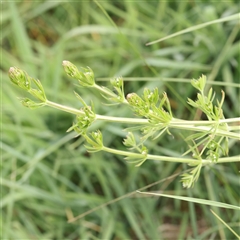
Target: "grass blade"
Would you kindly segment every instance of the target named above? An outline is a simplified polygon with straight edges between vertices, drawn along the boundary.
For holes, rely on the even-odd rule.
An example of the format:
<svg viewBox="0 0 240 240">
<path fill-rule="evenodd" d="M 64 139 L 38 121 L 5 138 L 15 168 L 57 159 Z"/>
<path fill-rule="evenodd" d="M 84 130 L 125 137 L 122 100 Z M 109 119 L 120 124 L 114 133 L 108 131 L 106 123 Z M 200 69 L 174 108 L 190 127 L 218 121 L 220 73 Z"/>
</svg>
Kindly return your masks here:
<svg viewBox="0 0 240 240">
<path fill-rule="evenodd" d="M 206 27 L 206 26 L 222 22 L 230 21 L 239 19 L 240 17 L 240 13 L 223 18 L 222 18 L 215 20 L 211 21 L 191 27 L 188 28 L 177 32 L 173 34 L 167 36 L 163 38 L 150 42 L 146 44 L 147 46 L 163 41 L 167 39 L 169 39 L 173 37 L 179 36 L 179 35 L 195 31 L 196 30 Z"/>
</svg>

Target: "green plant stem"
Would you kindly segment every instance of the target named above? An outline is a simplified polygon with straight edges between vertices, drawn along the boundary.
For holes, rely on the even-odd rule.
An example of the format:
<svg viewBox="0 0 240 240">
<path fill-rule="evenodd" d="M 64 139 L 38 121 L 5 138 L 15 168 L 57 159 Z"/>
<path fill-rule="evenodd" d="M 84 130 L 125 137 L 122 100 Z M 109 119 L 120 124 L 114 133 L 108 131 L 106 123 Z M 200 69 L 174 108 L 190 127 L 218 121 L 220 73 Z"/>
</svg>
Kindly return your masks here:
<svg viewBox="0 0 240 240">
<path fill-rule="evenodd" d="M 127 124 L 148 124 L 148 120 L 146 119 L 136 118 L 132 118 L 116 117 L 100 115 L 96 114 L 96 120 L 100 120 L 110 122 L 129 123 Z"/>
<path fill-rule="evenodd" d="M 211 132 L 215 135 L 217 135 L 231 138 L 240 140 L 240 135 L 238 133 L 234 133 L 232 132 L 226 131 L 219 129 L 215 129 L 210 126 L 196 126 L 188 124 L 187 123 L 187 122 L 191 122 L 187 120 L 185 125 L 176 125 L 175 123 L 171 123 L 169 124 L 169 128 L 179 129 L 190 130 L 200 132 L 207 132 L 211 133 Z"/>
<path fill-rule="evenodd" d="M 151 81 L 155 81 L 172 82 L 179 82 L 181 81 L 183 83 L 191 83 L 192 79 L 184 78 L 176 78 L 158 77 L 124 77 L 124 82 L 129 81 L 129 82 L 140 81 L 147 81 L 147 82 Z M 206 83 L 206 85 L 215 85 L 231 87 L 240 88 L 240 84 L 236 83 L 225 82 L 219 81 L 209 81 L 209 79 Z M 99 81 L 105 81 L 109 82 L 111 78 L 107 77 L 103 78 L 97 78 L 94 80 Z"/>
<path fill-rule="evenodd" d="M 45 104 L 48 106 L 58 109 L 62 111 L 63 111 L 76 115 L 80 115 L 84 116 L 85 115 L 83 111 L 70 107 L 63 105 L 47 100 L 46 100 Z"/>
<path fill-rule="evenodd" d="M 95 88 L 106 95 L 110 96 L 111 97 L 115 98 L 118 96 L 116 94 L 108 90 L 107 89 L 100 86 L 96 84 L 95 84 L 91 87 Z M 128 104 L 129 104 L 127 100 L 125 98 L 124 101 L 121 103 Z"/>
<path fill-rule="evenodd" d="M 192 121 L 179 119 L 173 118 L 170 123 L 169 126 L 185 126 L 189 125 L 191 128 L 191 126 L 200 125 L 209 125 L 219 123 L 229 123 L 240 122 L 240 117 L 237 118 L 221 119 L 217 121 L 209 121 L 205 120 L 197 121 Z M 148 123 L 148 119 L 134 118 L 128 118 L 116 117 L 101 115 L 96 114 L 96 120 L 101 120 L 113 122 L 130 123 L 140 124 L 144 124 Z M 84 113 L 83 111 L 70 107 L 63 105 L 47 100 L 45 104 L 54 108 L 77 115 L 79 114 L 83 115 Z"/>
<path fill-rule="evenodd" d="M 220 119 L 222 120 L 214 121 L 190 121 L 186 120 L 176 119 L 173 118 L 168 124 L 168 128 L 171 128 L 188 130 L 204 132 L 212 131 L 212 126 L 207 125 L 225 123 L 239 122 L 240 118 Z M 148 119 L 136 118 L 130 118 L 116 117 L 100 115 L 96 114 L 96 120 L 99 120 L 111 122 L 117 122 L 131 124 L 149 124 Z M 81 110 L 59 104 L 56 103 L 48 100 L 46 100 L 45 104 L 51 107 L 67 112 L 77 115 L 84 115 L 84 112 Z M 227 131 L 226 131 L 219 129 L 218 129 L 213 133 L 217 135 L 218 135 L 232 138 L 240 140 L 240 134 Z"/>
<path fill-rule="evenodd" d="M 201 121 L 190 121 L 179 119 L 173 118 L 174 122 L 179 125 L 184 124 L 186 124 L 186 122 L 190 122 L 192 124 L 197 125 L 201 125 L 214 124 L 218 122 L 219 123 L 225 123 L 240 122 L 240 117 L 236 118 L 222 119 L 220 119 L 217 121 L 199 120 Z"/>
<path fill-rule="evenodd" d="M 147 159 L 150 160 L 164 161 L 171 162 L 175 162 L 191 164 L 196 163 L 200 160 L 195 160 L 191 158 L 178 158 L 174 157 L 162 156 L 147 154 Z M 114 149 L 103 146 L 101 150 L 104 151 L 115 154 L 125 156 L 129 156 L 137 157 L 141 158 L 143 155 L 139 153 L 133 153 L 131 152 Z M 219 158 L 217 163 L 239 162 L 240 162 L 240 154 L 239 156 L 220 158 Z M 211 164 L 212 162 L 211 160 L 203 159 L 202 158 L 201 163 L 204 165 Z"/>
<path fill-rule="evenodd" d="M 190 158 L 177 158 L 162 156 L 152 155 L 148 154 L 147 157 L 147 159 L 152 160 L 156 160 L 172 162 L 189 163 L 187 164 L 196 163 L 198 161 Z M 240 156 L 235 156 L 233 157 L 219 158 L 217 162 L 218 163 L 238 162 L 240 162 Z M 212 162 L 211 160 L 203 159 L 201 161 L 203 165 L 211 164 Z"/>
<path fill-rule="evenodd" d="M 240 162 L 240 155 L 236 155 L 238 156 L 229 157 L 219 158 L 217 162 L 218 163 L 227 163 L 236 162 Z"/>
<path fill-rule="evenodd" d="M 227 128 L 231 131 L 240 131 L 240 126 L 230 126 Z"/>
<path fill-rule="evenodd" d="M 117 96 L 113 93 L 112 93 L 108 90 L 107 89 L 96 84 L 95 84 L 91 87 L 94 88 L 105 94 L 110 96 L 111 97 L 115 97 Z"/>
<path fill-rule="evenodd" d="M 172 162 L 187 163 L 196 163 L 197 160 L 196 160 L 189 158 L 179 158 L 163 156 L 159 156 L 148 154 L 147 155 L 147 159 L 152 160 L 156 160 Z M 103 146 L 102 151 L 105 151 L 111 153 L 128 157 L 128 156 L 139 157 L 139 158 L 143 157 L 143 155 L 139 153 L 133 153 L 131 152 L 114 149 Z M 205 160 L 209 162 L 210 164 L 210 160 Z"/>
</svg>

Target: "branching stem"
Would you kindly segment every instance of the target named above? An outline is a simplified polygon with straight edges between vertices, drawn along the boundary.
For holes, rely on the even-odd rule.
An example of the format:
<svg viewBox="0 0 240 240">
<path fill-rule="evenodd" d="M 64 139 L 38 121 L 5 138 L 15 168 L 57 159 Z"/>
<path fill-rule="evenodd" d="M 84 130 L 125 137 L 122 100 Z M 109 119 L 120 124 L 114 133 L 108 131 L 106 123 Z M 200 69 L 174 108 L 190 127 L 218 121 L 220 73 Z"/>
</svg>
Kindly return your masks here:
<svg viewBox="0 0 240 240">
<path fill-rule="evenodd" d="M 190 164 L 196 163 L 200 160 L 195 160 L 191 158 L 180 158 L 174 157 L 162 156 L 147 154 L 147 159 L 152 160 L 162 161 L 173 162 L 185 163 Z M 119 150 L 110 148 L 103 146 L 102 151 L 104 151 L 115 154 L 125 156 L 131 157 L 129 156 L 136 157 L 141 157 L 142 155 L 143 154 Z M 232 157 L 228 157 L 220 158 L 218 159 L 218 163 L 238 162 L 240 162 L 240 156 L 236 156 Z M 202 159 L 201 162 L 203 165 L 212 164 L 212 160 Z"/>
<path fill-rule="evenodd" d="M 211 131 L 212 127 L 208 125 L 210 125 L 224 123 L 240 122 L 240 118 L 233 118 L 229 119 L 222 119 L 218 121 L 191 121 L 187 120 L 173 119 L 169 122 L 168 127 L 171 128 L 178 129 L 191 130 L 201 132 L 206 132 Z M 136 125 L 145 124 L 149 124 L 148 119 L 136 118 L 132 118 L 116 117 L 101 115 L 96 114 L 96 120 L 99 120 L 111 122 L 116 122 L 128 124 L 138 124 Z M 45 105 L 67 112 L 71 113 L 75 115 L 84 115 L 84 112 L 81 110 L 63 105 L 47 100 Z M 217 129 L 215 133 L 215 134 L 240 140 L 240 134 L 227 131 L 226 131 L 219 129 Z"/>
</svg>

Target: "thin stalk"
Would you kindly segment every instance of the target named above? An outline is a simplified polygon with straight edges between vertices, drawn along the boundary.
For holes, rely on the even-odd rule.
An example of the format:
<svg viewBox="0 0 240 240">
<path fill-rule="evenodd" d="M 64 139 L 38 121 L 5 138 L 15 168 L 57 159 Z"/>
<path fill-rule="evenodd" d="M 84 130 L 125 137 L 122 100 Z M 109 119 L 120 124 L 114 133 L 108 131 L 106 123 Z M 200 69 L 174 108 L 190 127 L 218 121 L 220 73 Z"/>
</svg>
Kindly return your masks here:
<svg viewBox="0 0 240 240">
<path fill-rule="evenodd" d="M 117 96 L 117 95 L 110 91 L 96 84 L 95 84 L 91 87 L 95 88 L 101 92 L 111 97 L 116 98 Z M 127 100 L 125 98 L 124 101 L 121 103 L 128 104 L 129 104 Z"/>
<path fill-rule="evenodd" d="M 139 119 L 134 118 L 130 118 L 116 117 L 101 115 L 96 114 L 96 120 L 100 120 L 104 121 L 113 122 L 125 123 L 134 124 L 147 124 L 148 122 L 148 120 L 147 119 L 143 119 L 137 118 Z M 48 106 L 55 108 L 59 110 L 63 111 L 76 115 L 84 115 L 84 112 L 81 110 L 63 105 L 47 100 L 45 104 Z"/>
<path fill-rule="evenodd" d="M 177 119 L 173 119 L 169 122 L 168 126 L 169 128 L 180 129 L 198 131 L 206 132 L 207 131 L 211 131 L 212 127 L 207 125 L 213 124 L 239 122 L 240 118 L 231 118 L 229 119 L 223 119 L 216 121 L 192 121 Z M 115 122 L 131 124 L 149 124 L 148 119 L 136 118 L 130 118 L 116 117 L 101 115 L 96 114 L 96 120 L 99 120 L 111 122 Z M 63 105 L 47 100 L 46 100 L 45 104 L 51 107 L 67 112 L 71 113 L 75 115 L 84 115 L 84 112 L 81 110 Z M 240 134 L 227 131 L 226 131 L 219 129 L 217 129 L 215 133 L 215 134 L 240 140 Z M 202 125 L 200 126 L 197 125 Z"/>
<path fill-rule="evenodd" d="M 230 157 L 219 158 L 217 163 L 227 163 L 236 162 L 240 162 L 240 155 L 236 156 Z"/>
<path fill-rule="evenodd" d="M 46 103 L 45 104 L 49 106 L 60 110 L 63 111 L 74 114 L 75 115 L 85 115 L 83 111 L 81 110 L 79 110 L 75 108 L 70 107 L 63 105 L 47 100 L 46 99 Z"/>
<path fill-rule="evenodd" d="M 195 163 L 200 160 L 196 160 L 189 158 L 178 158 L 162 156 L 152 155 L 148 154 L 147 157 L 147 159 L 152 160 L 156 160 L 172 162 L 189 163 L 187 164 Z M 231 157 L 219 158 L 217 162 L 218 163 L 223 163 L 236 162 L 240 162 L 240 155 L 238 156 Z M 203 159 L 201 161 L 203 165 L 211 164 L 212 162 L 211 160 Z"/>
<path fill-rule="evenodd" d="M 181 129 L 191 131 L 189 130 L 200 132 L 210 132 L 211 134 L 212 128 L 213 127 L 201 126 L 187 125 L 178 125 L 172 124 L 170 123 L 168 127 L 171 128 L 177 129 Z M 232 132 L 226 131 L 219 129 L 218 129 L 213 132 L 215 135 L 227 137 L 236 139 L 240 140 L 240 135 L 238 133 L 234 133 Z"/>
<path fill-rule="evenodd" d="M 116 97 L 116 94 L 115 94 L 104 88 L 96 84 L 95 83 L 92 87 L 107 95 L 109 95 L 111 97 Z"/>
<path fill-rule="evenodd" d="M 127 124 L 148 124 L 148 120 L 146 119 L 136 118 L 132 118 L 116 117 L 100 115 L 96 114 L 96 120 L 100 120 L 110 122 L 129 123 Z"/>
<path fill-rule="evenodd" d="M 200 160 L 195 160 L 191 158 L 178 158 L 174 157 L 162 156 L 147 154 L 147 159 L 150 160 L 164 161 L 171 162 L 185 163 L 190 164 L 196 163 Z M 143 155 L 139 153 L 133 153 L 131 152 L 114 149 L 103 146 L 101 151 L 105 151 L 111 153 L 128 157 L 128 156 L 139 157 L 139 158 L 143 157 Z M 218 163 L 219 163 L 240 162 L 240 154 L 239 156 L 229 157 L 219 158 L 217 162 Z M 203 165 L 212 164 L 212 160 L 202 159 L 201 162 Z"/>
<path fill-rule="evenodd" d="M 196 163 L 197 160 L 196 160 L 189 158 L 179 158 L 163 156 L 159 156 L 148 154 L 147 155 L 147 159 L 152 160 L 156 160 L 172 162 L 187 163 Z M 142 158 L 143 156 L 142 154 L 138 153 L 134 153 L 126 151 L 119 150 L 110 148 L 104 146 L 102 149 L 104 151 L 111 153 L 128 157 L 130 157 L 130 156 Z M 212 162 L 209 160 L 204 160 L 207 161 L 208 163 Z"/>
<path fill-rule="evenodd" d="M 219 121 L 216 121 L 212 120 L 214 121 L 203 120 L 197 121 L 185 120 L 173 118 L 174 123 L 179 124 L 177 125 L 183 124 L 183 125 L 187 123 L 190 123 L 194 125 L 205 125 L 219 123 L 225 123 L 240 122 L 240 117 L 236 118 L 222 119 L 217 120 Z"/>
<path fill-rule="evenodd" d="M 155 77 L 123 77 L 124 82 L 129 81 L 156 81 L 171 82 L 175 82 L 180 83 L 178 82 L 185 83 L 191 83 L 192 79 L 183 78 L 179 78 Z M 206 85 L 215 85 L 232 87 L 236 88 L 240 88 L 240 84 L 236 83 L 232 83 L 219 81 L 209 81 L 209 79 L 206 83 Z M 94 80 L 99 81 L 110 81 L 111 78 L 107 77 L 103 78 L 97 78 Z"/>
<path fill-rule="evenodd" d="M 229 131 L 240 131 L 240 126 L 230 126 L 228 127 Z"/>
</svg>

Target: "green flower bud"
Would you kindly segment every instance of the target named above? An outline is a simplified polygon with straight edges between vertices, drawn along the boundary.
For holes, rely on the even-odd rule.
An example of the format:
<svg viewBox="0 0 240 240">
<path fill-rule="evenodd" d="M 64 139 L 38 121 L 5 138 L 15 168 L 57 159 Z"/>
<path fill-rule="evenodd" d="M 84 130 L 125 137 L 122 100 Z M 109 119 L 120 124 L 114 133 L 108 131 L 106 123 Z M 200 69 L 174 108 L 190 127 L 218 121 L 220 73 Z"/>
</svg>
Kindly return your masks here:
<svg viewBox="0 0 240 240">
<path fill-rule="evenodd" d="M 23 89 L 29 91 L 31 87 L 31 78 L 27 75 L 28 74 L 19 68 L 15 67 L 10 67 L 8 74 L 10 79 L 14 84 Z"/>
<path fill-rule="evenodd" d="M 79 81 L 80 85 L 90 87 L 88 86 L 93 86 L 95 83 L 94 78 L 94 74 L 92 70 L 88 67 L 89 68 L 82 68 L 82 71 L 79 71 L 77 67 L 73 64 L 71 62 L 67 61 L 64 60 L 62 64 L 66 73 L 68 76 L 76 79 Z"/>
<path fill-rule="evenodd" d="M 85 79 L 84 77 L 81 81 L 82 83 L 80 84 L 84 85 L 85 83 L 85 86 L 93 86 L 95 84 L 94 75 L 94 74 L 91 68 L 87 67 L 88 68 L 82 68 Z"/>
<path fill-rule="evenodd" d="M 131 93 L 126 96 L 128 97 L 126 97 L 129 104 L 134 107 L 143 107 L 145 104 L 143 100 L 135 93 Z"/>
<path fill-rule="evenodd" d="M 103 146 L 103 139 L 101 131 L 97 130 L 97 131 L 91 133 L 91 135 L 93 139 L 98 144 L 99 148 L 102 148 Z"/>
<path fill-rule="evenodd" d="M 123 79 L 120 77 L 116 77 L 118 78 L 111 79 L 110 82 L 113 87 L 121 89 L 123 86 Z"/>
<path fill-rule="evenodd" d="M 207 155 L 207 159 L 211 160 L 213 162 L 217 162 L 219 157 L 219 154 L 217 152 L 210 150 L 207 152 L 208 157 Z"/>
<path fill-rule="evenodd" d="M 212 141 L 208 144 L 207 148 L 213 151 L 218 147 L 218 144 L 216 142 Z"/>
<path fill-rule="evenodd" d="M 78 79 L 80 76 L 78 68 L 73 64 L 71 62 L 67 61 L 64 60 L 62 63 L 63 66 L 66 73 L 69 77 L 72 77 Z"/>
<path fill-rule="evenodd" d="M 83 111 L 84 115 L 80 115 L 76 117 L 77 122 L 76 124 L 78 128 L 78 133 L 83 134 L 85 134 L 87 130 L 92 124 L 95 120 L 95 114 L 91 109 L 91 107 L 90 107 L 86 106 L 88 107 L 83 107 L 81 110 Z"/>
</svg>

